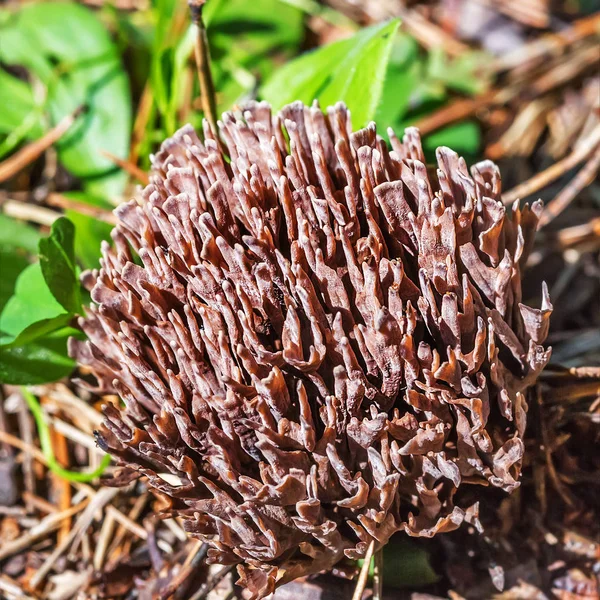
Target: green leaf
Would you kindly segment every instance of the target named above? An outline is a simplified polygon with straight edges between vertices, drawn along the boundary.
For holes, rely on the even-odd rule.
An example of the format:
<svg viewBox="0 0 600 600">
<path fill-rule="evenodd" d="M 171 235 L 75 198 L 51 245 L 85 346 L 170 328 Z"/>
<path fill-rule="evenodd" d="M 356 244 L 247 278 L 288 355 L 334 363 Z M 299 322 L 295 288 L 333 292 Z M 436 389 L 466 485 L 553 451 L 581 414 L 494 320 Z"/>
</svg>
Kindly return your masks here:
<svg viewBox="0 0 600 600">
<path fill-rule="evenodd" d="M 25 268 L 19 276 L 16 282 L 14 295 L 9 299 L 0 316 L 0 331 L 3 335 L 0 344 L 22 344 L 66 324 L 71 316 L 55 298 L 46 283 L 39 262 Z"/>
<path fill-rule="evenodd" d="M 17 279 L 21 273 L 30 263 L 28 256 L 37 252 L 37 247 L 40 236 L 37 230 L 29 225 L 0 214 L 0 315 L 10 298 L 14 293 Z"/>
<path fill-rule="evenodd" d="M 390 57 L 385 78 L 381 100 L 376 112 L 375 120 L 379 130 L 383 132 L 405 116 L 415 98 L 415 91 L 418 87 L 423 77 L 423 65 L 419 53 L 418 43 L 410 36 L 401 32 L 395 38 Z"/>
<path fill-rule="evenodd" d="M 37 339 L 33 342 L 16 346 L 0 346 L 0 383 L 15 385 L 37 385 L 58 380 L 69 375 L 75 366 L 75 361 L 68 357 L 67 350 L 67 344 L 68 338 L 80 332 L 70 328 L 65 328 Z"/>
<path fill-rule="evenodd" d="M 428 553 L 418 541 L 395 535 L 384 548 L 383 563 L 383 582 L 392 587 L 410 587 L 425 586 L 436 582 L 440 579 L 431 566 Z"/>
<path fill-rule="evenodd" d="M 72 221 L 75 226 L 76 231 L 75 240 L 75 254 L 78 261 L 87 269 L 99 268 L 100 250 L 101 242 L 105 240 L 110 241 L 110 236 L 113 226 L 108 223 L 74 211 L 68 210 L 65 215 Z"/>
<path fill-rule="evenodd" d="M 0 133 L 10 134 L 25 121 L 29 114 L 33 113 L 37 109 L 32 90 L 29 84 L 11 75 L 5 70 L 0 67 L 0 106 L 2 106 L 2 110 L 0 110 Z M 38 117 L 37 127 L 32 128 L 31 134 L 40 136 L 42 132 Z"/>
<path fill-rule="evenodd" d="M 4 245 L 0 245 L 0 314 L 9 299 L 13 295 L 17 279 L 20 274 L 29 264 L 29 262 L 26 255 L 18 250 Z"/>
<path fill-rule="evenodd" d="M 471 121 L 463 121 L 446 127 L 428 135 L 424 139 L 423 144 L 425 152 L 433 156 L 436 148 L 440 146 L 447 146 L 465 158 L 474 158 L 477 154 L 481 146 L 481 133 L 478 123 Z"/>
<path fill-rule="evenodd" d="M 272 54 L 276 51 L 282 61 L 290 57 L 297 49 L 304 35 L 303 12 L 297 8 L 283 3 L 279 0 L 230 0 L 207 3 L 205 11 L 211 54 L 214 60 L 219 61 L 225 56 L 229 62 L 244 68 L 255 70 L 262 78 L 273 70 Z"/>
<path fill-rule="evenodd" d="M 52 294 L 67 312 L 74 313 L 81 312 L 81 303 L 80 288 L 76 268 L 74 247 L 75 227 L 67 218 L 61 217 L 53 223 L 49 237 L 41 239 L 39 243 L 39 252 L 40 266 L 45 280 Z"/>
<path fill-rule="evenodd" d="M 390 53 L 399 21 L 394 20 L 363 29 L 350 38 L 329 44 L 302 56 L 278 70 L 261 89 L 261 97 L 271 102 L 276 110 L 297 99 L 309 104 L 316 98 L 324 108 L 339 101 L 345 102 L 351 111 L 354 128 L 365 126 L 374 117 L 382 95 L 384 80 Z"/>
<path fill-rule="evenodd" d="M 0 245 L 23 249 L 32 254 L 36 254 L 40 237 L 39 232 L 33 227 L 25 223 L 13 219 L 0 213 Z"/>
<path fill-rule="evenodd" d="M 279 0 L 255 0 L 249 4 L 246 0 L 211 0 L 204 8 L 203 14 L 208 33 L 211 55 L 213 76 L 218 94 L 218 111 L 229 110 L 233 104 L 243 103 L 253 93 L 257 80 L 270 75 L 275 67 L 275 59 L 283 61 L 295 54 L 303 39 L 304 31 L 302 11 Z M 163 118 L 166 131 L 170 134 L 177 126 L 177 114 L 188 82 L 184 75 L 194 48 L 196 31 L 191 25 L 175 46 L 165 45 L 166 33 L 161 27 L 157 31 L 157 38 L 164 43 L 154 48 L 152 55 L 151 80 L 156 104 Z M 159 14 L 170 14 L 168 6 L 160 8 Z M 191 114 L 191 120 L 200 115 Z"/>
<path fill-rule="evenodd" d="M 116 166 L 101 152 L 106 151 L 123 159 L 128 155 L 131 125 L 131 103 L 127 76 L 123 68 L 118 50 L 103 25 L 92 11 L 76 3 L 67 2 L 26 3 L 0 25 L 0 60 L 6 64 L 26 66 L 47 88 L 47 107 L 53 125 L 83 105 L 88 108 L 57 144 L 59 159 L 72 174 L 90 182 L 106 196 L 121 195 L 127 174 L 119 173 L 115 178 Z"/>
<path fill-rule="evenodd" d="M 482 93 L 489 87 L 491 72 L 489 67 L 492 57 L 483 52 L 470 51 L 452 59 L 447 56 L 441 48 L 435 48 L 430 51 L 427 67 L 427 78 L 440 82 L 450 89 L 463 93 L 471 95 Z"/>
</svg>

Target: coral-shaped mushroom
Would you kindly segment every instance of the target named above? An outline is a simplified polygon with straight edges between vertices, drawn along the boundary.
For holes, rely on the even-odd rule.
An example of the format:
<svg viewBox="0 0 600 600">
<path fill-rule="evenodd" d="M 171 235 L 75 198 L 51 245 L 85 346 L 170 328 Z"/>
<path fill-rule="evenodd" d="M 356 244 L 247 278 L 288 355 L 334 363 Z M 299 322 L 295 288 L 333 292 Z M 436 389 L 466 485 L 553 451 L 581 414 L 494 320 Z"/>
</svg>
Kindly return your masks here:
<svg viewBox="0 0 600 600">
<path fill-rule="evenodd" d="M 504 210 L 499 169 L 487 160 L 468 169 L 464 160 L 448 148 L 437 149 L 437 173 L 427 169 L 418 131 L 408 128 L 401 143 L 390 130 L 391 151 L 372 125 L 352 133 L 349 111 L 341 103 L 326 112 L 295 102 L 274 116 L 266 103 L 253 103 L 239 116 L 227 112 L 219 124 L 220 142 L 206 126 L 201 139 L 189 125 L 165 142 L 153 161 L 151 180 L 139 199 L 118 207 L 112 247 L 105 242 L 100 272 L 85 275 L 95 304 L 80 324 L 90 341 L 71 340 L 71 354 L 95 373 L 98 392 L 119 394 L 125 407 L 107 406 L 99 443 L 123 465 L 115 483 L 146 476 L 151 486 L 171 499 L 170 511 L 183 519 L 188 533 L 210 543 L 209 559 L 224 564 L 237 563 L 242 582 L 258 599 L 295 577 L 330 568 L 343 557 L 361 558 L 373 539 L 380 548 L 396 530 L 423 537 L 457 528 L 465 518 L 476 522 L 476 509 L 453 505 L 454 494 L 464 482 L 494 486 L 510 492 L 518 486 L 527 406 L 523 391 L 534 382 L 550 355 L 543 347 L 551 306 L 545 289 L 541 311 L 521 304 L 521 270 L 530 250 L 542 205 Z"/>
</svg>

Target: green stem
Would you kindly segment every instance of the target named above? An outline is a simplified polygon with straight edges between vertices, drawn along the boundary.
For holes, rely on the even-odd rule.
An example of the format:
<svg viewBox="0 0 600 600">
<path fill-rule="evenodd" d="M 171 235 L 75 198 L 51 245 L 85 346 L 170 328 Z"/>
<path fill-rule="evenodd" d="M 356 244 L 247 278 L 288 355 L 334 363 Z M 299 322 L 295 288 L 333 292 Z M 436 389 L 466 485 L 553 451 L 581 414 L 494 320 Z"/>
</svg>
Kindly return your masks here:
<svg viewBox="0 0 600 600">
<path fill-rule="evenodd" d="M 43 411 L 36 397 L 31 392 L 22 386 L 21 390 L 28 406 L 31 411 L 37 426 L 41 448 L 48 465 L 49 469 L 60 477 L 69 481 L 84 483 L 92 481 L 102 475 L 104 471 L 111 461 L 111 457 L 107 454 L 103 457 L 99 467 L 93 471 L 86 473 L 71 471 L 64 468 L 58 463 L 55 457 L 50 436 L 50 431 L 46 422 Z"/>
</svg>

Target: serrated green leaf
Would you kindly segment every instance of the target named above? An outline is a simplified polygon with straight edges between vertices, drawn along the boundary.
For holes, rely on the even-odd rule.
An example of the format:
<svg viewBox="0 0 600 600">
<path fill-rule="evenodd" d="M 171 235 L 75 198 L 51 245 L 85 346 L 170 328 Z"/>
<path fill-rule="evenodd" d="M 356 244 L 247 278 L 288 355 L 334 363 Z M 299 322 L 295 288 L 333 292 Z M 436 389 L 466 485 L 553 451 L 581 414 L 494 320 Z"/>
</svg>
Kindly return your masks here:
<svg viewBox="0 0 600 600">
<path fill-rule="evenodd" d="M 70 328 L 64 328 L 45 336 L 41 337 L 30 343 L 14 346 L 0 346 L 0 383 L 15 385 L 37 385 L 58 380 L 69 375 L 75 365 L 75 361 L 68 357 L 67 348 L 68 338 L 80 333 Z"/>
<path fill-rule="evenodd" d="M 284 105 L 299 99 L 308 104 L 317 98 L 323 108 L 341 101 L 345 102 L 351 111 L 353 126 L 357 128 L 365 125 L 373 119 L 381 98 L 387 66 L 395 34 L 399 24 L 398 19 L 363 29 L 350 38 L 332 43 L 304 55 L 286 65 L 277 71 L 261 89 L 261 97 L 272 103 L 276 110 Z"/>
<path fill-rule="evenodd" d="M 381 100 L 376 112 L 375 120 L 381 133 L 386 131 L 387 127 L 392 126 L 405 116 L 415 98 L 415 92 L 423 78 L 423 65 L 419 53 L 418 43 L 410 36 L 401 32 L 395 38 L 391 52 L 384 83 Z"/>
<path fill-rule="evenodd" d="M 0 316 L 0 331 L 2 335 L 0 343 L 4 345 L 15 343 L 23 344 L 66 324 L 71 316 L 55 298 L 46 283 L 40 265 L 36 263 L 25 268 L 21 273 L 16 282 L 14 295 L 9 299 Z"/>
<path fill-rule="evenodd" d="M 66 168 L 77 177 L 88 180 L 106 196 L 120 195 L 127 177 L 101 152 L 105 151 L 123 159 L 128 155 L 131 124 L 131 103 L 127 76 L 123 68 L 118 50 L 103 25 L 92 11 L 76 3 L 64 2 L 22 4 L 0 27 L 0 60 L 6 64 L 23 66 L 32 72 L 47 88 L 47 107 L 52 124 L 56 124 L 64 117 L 84 105 L 87 109 L 57 144 L 59 159 Z"/>
<path fill-rule="evenodd" d="M 81 312 L 81 301 L 80 288 L 75 260 L 74 242 L 75 238 L 75 227 L 67 218 L 61 217 L 53 223 L 50 235 L 46 238 L 42 238 L 39 243 L 39 252 L 40 266 L 45 280 L 52 294 L 67 312 L 74 313 Z"/>
</svg>

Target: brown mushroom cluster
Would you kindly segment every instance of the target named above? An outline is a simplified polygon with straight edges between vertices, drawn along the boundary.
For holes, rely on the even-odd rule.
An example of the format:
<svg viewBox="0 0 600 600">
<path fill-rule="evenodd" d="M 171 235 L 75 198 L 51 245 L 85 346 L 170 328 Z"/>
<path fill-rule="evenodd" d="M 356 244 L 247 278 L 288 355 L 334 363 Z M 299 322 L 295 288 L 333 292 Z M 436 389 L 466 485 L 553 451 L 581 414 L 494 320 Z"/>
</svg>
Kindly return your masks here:
<svg viewBox="0 0 600 600">
<path fill-rule="evenodd" d="M 209 559 L 222 564 L 237 563 L 242 584 L 259 599 L 287 580 L 330 568 L 343 557 L 361 558 L 373 540 L 379 548 L 399 529 L 415 537 L 453 530 L 466 520 L 477 524 L 477 506 L 456 506 L 452 500 L 462 483 L 489 485 L 509 492 L 518 486 L 527 409 L 524 393 L 550 358 L 543 346 L 551 308 L 546 289 L 541 310 L 521 304 L 521 272 L 531 247 L 542 205 L 503 207 L 499 169 L 487 160 L 468 169 L 464 160 L 448 148 L 437 149 L 437 170 L 427 168 L 418 130 L 408 128 L 401 143 L 390 130 L 391 151 L 372 125 L 353 133 L 348 109 L 340 103 L 323 114 L 319 107 L 293 103 L 274 115 L 267 103 L 253 103 L 240 115 L 224 113 L 218 137 L 206 127 L 201 137 L 188 125 L 167 140 L 154 158 L 151 180 L 139 199 L 118 207 L 112 245 L 104 244 L 101 270 L 84 276 L 95 303 L 80 323 L 89 341 L 71 340 L 71 354 L 95 373 L 98 392 L 119 395 L 124 407 L 108 404 L 99 443 L 122 465 L 114 480 L 119 485 L 143 476 L 170 501 L 169 511 L 183 519 L 188 533 L 210 544 Z"/>
</svg>

